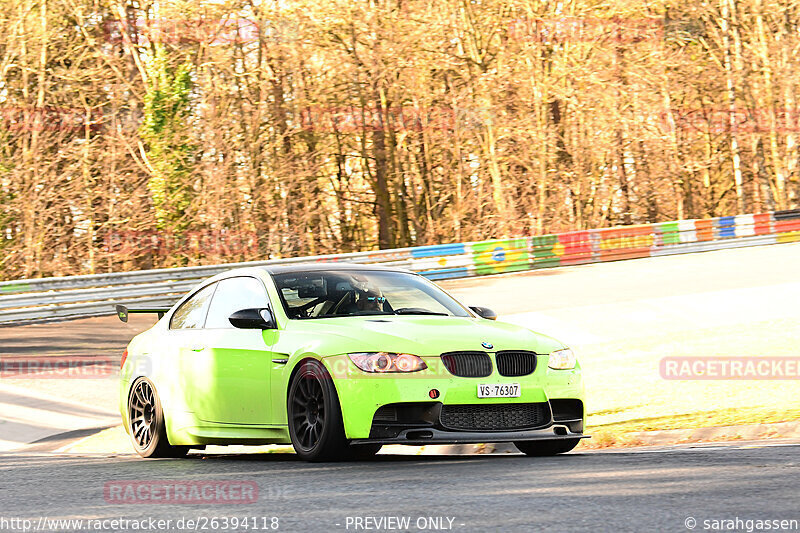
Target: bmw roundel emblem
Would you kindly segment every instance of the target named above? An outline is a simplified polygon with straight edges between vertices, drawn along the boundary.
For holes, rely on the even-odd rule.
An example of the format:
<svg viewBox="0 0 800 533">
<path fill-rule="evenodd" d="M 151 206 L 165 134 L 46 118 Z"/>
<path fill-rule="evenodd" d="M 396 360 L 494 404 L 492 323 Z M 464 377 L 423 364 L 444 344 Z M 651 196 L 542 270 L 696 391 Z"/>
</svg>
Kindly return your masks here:
<svg viewBox="0 0 800 533">
<path fill-rule="evenodd" d="M 485 341 L 481 343 L 482 347 L 483 347 L 486 349 L 492 349 L 494 345 L 488 342 Z"/>
</svg>

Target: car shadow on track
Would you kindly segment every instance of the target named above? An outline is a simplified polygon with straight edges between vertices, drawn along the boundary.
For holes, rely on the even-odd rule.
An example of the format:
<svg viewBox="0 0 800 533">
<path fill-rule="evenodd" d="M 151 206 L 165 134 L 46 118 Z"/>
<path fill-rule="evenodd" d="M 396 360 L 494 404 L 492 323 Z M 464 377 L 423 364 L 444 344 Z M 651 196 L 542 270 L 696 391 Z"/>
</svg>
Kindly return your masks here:
<svg viewBox="0 0 800 533">
<path fill-rule="evenodd" d="M 322 464 L 345 464 L 421 462 L 475 461 L 523 459 L 532 460 L 572 460 L 583 455 L 579 452 L 550 457 L 528 458 L 522 454 L 507 453 L 501 454 L 441 454 L 419 455 L 393 454 L 380 454 L 376 456 L 364 459 L 351 459 Z M 253 453 L 231 454 L 217 453 L 213 454 L 191 453 L 180 461 L 192 460 L 221 462 L 225 461 L 242 462 L 271 462 L 275 463 L 286 462 L 305 463 L 297 455 L 290 453 Z"/>
</svg>

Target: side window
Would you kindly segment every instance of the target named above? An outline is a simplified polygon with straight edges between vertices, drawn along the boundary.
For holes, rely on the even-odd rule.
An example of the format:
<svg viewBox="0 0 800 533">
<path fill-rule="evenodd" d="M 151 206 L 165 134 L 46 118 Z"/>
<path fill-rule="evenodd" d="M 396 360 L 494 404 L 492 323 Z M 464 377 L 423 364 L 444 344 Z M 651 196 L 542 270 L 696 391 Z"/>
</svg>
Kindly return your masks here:
<svg viewBox="0 0 800 533">
<path fill-rule="evenodd" d="M 233 328 L 228 319 L 230 315 L 239 310 L 250 308 L 262 308 L 269 307 L 269 301 L 262 282 L 252 277 L 235 277 L 222 280 L 218 282 L 219 286 L 212 299 L 205 328 Z"/>
<path fill-rule="evenodd" d="M 204 288 L 191 297 L 178 308 L 173 315 L 170 324 L 170 329 L 194 329 L 203 328 L 210 301 L 216 287 L 217 282 Z"/>
</svg>

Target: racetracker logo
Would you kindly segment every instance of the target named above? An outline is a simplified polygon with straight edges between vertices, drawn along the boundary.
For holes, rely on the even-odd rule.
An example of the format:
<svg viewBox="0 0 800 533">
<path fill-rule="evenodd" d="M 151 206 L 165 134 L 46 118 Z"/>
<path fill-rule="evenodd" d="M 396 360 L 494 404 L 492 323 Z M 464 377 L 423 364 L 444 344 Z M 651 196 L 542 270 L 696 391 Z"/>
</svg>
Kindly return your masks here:
<svg viewBox="0 0 800 533">
<path fill-rule="evenodd" d="M 0 379 L 81 379 L 104 378 L 115 374 L 119 364 L 111 359 L 86 356 L 47 356 L 49 357 L 25 358 L 12 358 L 0 360 Z"/>
<path fill-rule="evenodd" d="M 800 115 L 796 110 L 780 108 L 760 108 L 731 110 L 722 108 L 706 108 L 702 109 L 677 109 L 669 113 L 663 112 L 658 115 L 658 121 L 664 131 L 671 131 L 673 123 L 675 128 L 686 132 L 703 134 L 710 133 L 719 134 L 734 131 L 741 133 L 797 133 L 800 129 Z"/>
<path fill-rule="evenodd" d="M 620 17 L 602 18 L 561 17 L 557 18 L 521 18 L 513 20 L 508 29 L 509 38 L 519 41 L 529 41 L 550 44 L 572 42 L 608 42 L 629 44 L 645 41 L 659 41 L 663 38 L 664 28 L 663 20 L 652 18 L 624 18 Z"/>
<path fill-rule="evenodd" d="M 104 237 L 105 252 L 120 255 L 134 255 L 144 253 L 154 254 L 163 257 L 169 257 L 177 255 L 194 255 L 202 253 L 206 255 L 230 255 L 255 254 L 258 250 L 258 238 L 256 232 L 244 231 L 218 230 L 207 230 L 189 231 L 182 234 L 172 234 L 159 231 L 148 231 L 129 230 L 111 232 Z"/>
<path fill-rule="evenodd" d="M 134 20 L 107 20 L 104 25 L 104 32 L 107 41 L 114 44 L 124 43 L 126 36 L 132 44 L 139 46 L 149 46 L 153 43 L 171 44 L 176 45 L 181 44 L 202 43 L 212 45 L 228 45 L 234 43 L 250 43 L 258 41 L 260 32 L 256 22 L 245 19 L 202 19 L 166 18 L 146 19 L 141 17 Z"/>
<path fill-rule="evenodd" d="M 745 356 L 733 357 L 689 357 L 674 356 L 663 358 L 660 362 L 660 373 L 662 378 L 668 380 L 800 380 L 800 357 L 749 357 Z"/>
<path fill-rule="evenodd" d="M 105 134 L 117 131 L 133 132 L 138 129 L 142 121 L 142 111 L 138 109 L 134 110 L 124 109 L 114 109 L 110 107 L 74 108 L 46 105 L 41 107 L 33 106 L 0 106 L 0 126 L 13 133 L 42 132 L 59 132 L 64 135 L 84 135 L 87 131 L 93 134 Z"/>
<path fill-rule="evenodd" d="M 476 107 L 456 107 L 438 106 L 426 107 L 404 106 L 393 108 L 346 106 L 336 107 L 310 106 L 301 110 L 300 121 L 302 130 L 329 133 L 355 133 L 381 131 L 404 132 L 473 130 L 481 128 L 494 120 L 494 113 L 490 108 Z"/>
<path fill-rule="evenodd" d="M 0 110 L 0 125 L 12 132 L 30 132 L 35 131 L 39 132 L 54 131 L 78 132 L 83 130 L 87 127 L 93 131 L 97 129 L 99 119 L 103 113 L 89 113 L 86 109 L 51 106 L 2 106 Z"/>
<path fill-rule="evenodd" d="M 104 497 L 106 502 L 112 504 L 250 504 L 257 502 L 259 493 L 258 485 L 253 481 L 109 481 L 104 484 Z"/>
</svg>

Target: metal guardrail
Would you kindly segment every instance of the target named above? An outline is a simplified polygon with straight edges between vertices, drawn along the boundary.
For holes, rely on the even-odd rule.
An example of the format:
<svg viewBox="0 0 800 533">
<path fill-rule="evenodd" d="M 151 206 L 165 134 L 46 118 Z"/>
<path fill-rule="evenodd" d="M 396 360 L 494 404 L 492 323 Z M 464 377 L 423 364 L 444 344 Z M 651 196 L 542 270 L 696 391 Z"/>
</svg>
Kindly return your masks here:
<svg viewBox="0 0 800 533">
<path fill-rule="evenodd" d="M 33 279 L 0 282 L 0 325 L 15 325 L 114 314 L 113 303 L 120 303 L 124 305 L 171 306 L 185 293 L 202 280 L 232 268 L 257 266 L 269 264 L 283 264 L 321 262 L 377 263 L 411 269 L 409 248 L 378 252 L 365 252 L 205 266 L 159 269 L 130 272 Z"/>
<path fill-rule="evenodd" d="M 800 210 L 777 212 L 578 231 L 550 235 L 420 247 L 252 262 L 103 274 L 21 280 L 0 282 L 0 325 L 12 325 L 114 314 L 113 304 L 157 306 L 170 306 L 201 280 L 232 268 L 295 263 L 342 262 L 394 266 L 418 272 L 431 279 L 457 278 L 634 258 L 650 257 L 769 244 L 800 241 Z"/>
</svg>

